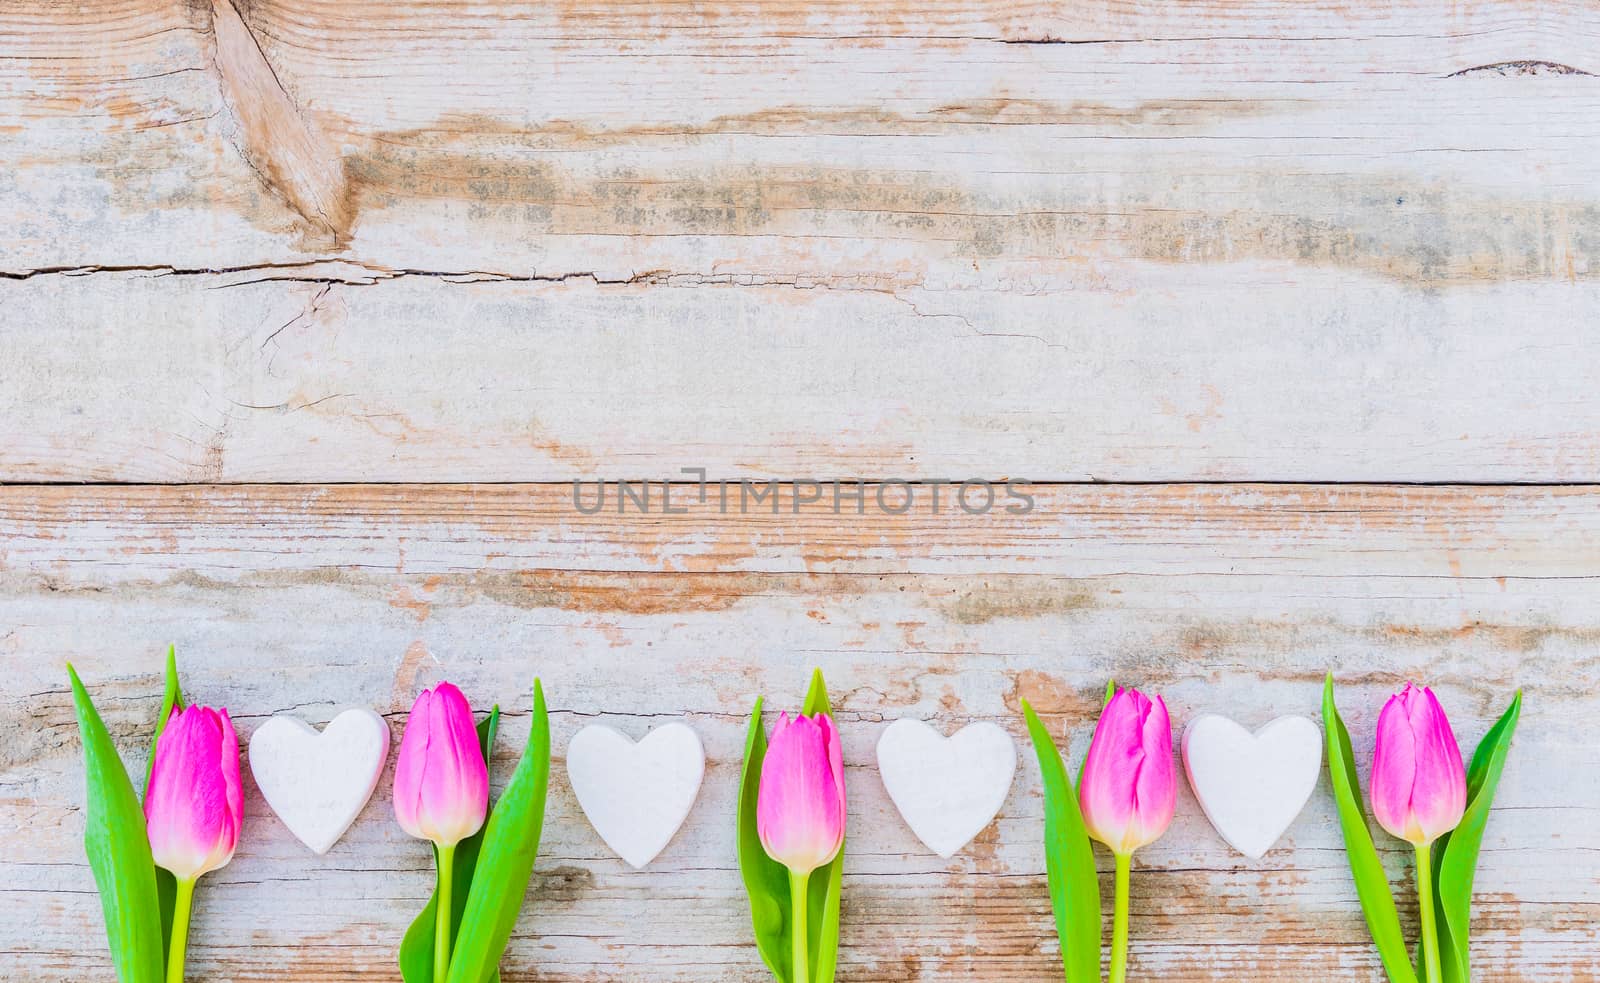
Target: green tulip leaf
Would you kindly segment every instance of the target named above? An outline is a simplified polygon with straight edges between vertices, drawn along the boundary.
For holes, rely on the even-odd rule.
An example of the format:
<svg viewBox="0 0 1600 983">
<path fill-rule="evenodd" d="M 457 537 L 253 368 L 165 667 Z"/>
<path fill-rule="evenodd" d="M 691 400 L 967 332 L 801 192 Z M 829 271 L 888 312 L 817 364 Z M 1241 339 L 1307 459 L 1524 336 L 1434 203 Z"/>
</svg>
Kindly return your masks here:
<svg viewBox="0 0 1600 983">
<path fill-rule="evenodd" d="M 1473 883 L 1480 850 L 1492 803 L 1520 714 L 1522 694 L 1519 689 L 1508 708 L 1479 744 L 1473 756 L 1468 773 L 1466 809 L 1461 824 L 1435 842 L 1432 850 L 1436 906 L 1440 916 L 1438 924 L 1441 972 L 1443 983 L 1470 983 L 1469 936 Z"/>
<path fill-rule="evenodd" d="M 498 964 L 510 938 L 528 888 L 541 837 L 548 784 L 550 753 L 548 715 L 540 681 L 535 679 L 531 734 L 521 759 L 486 822 L 467 899 L 450 962 L 447 983 L 487 983 L 496 978 Z"/>
<path fill-rule="evenodd" d="M 807 921 L 811 983 L 832 983 L 835 977 L 839 937 L 844 849 L 842 841 L 840 851 L 829 864 L 813 872 L 808 883 L 808 906 Z M 831 708 L 821 670 L 816 668 L 802 710 L 803 715 L 831 714 Z"/>
<path fill-rule="evenodd" d="M 86 773 L 85 850 L 100 894 L 108 943 L 118 979 L 123 983 L 162 983 L 164 972 L 163 938 L 154 867 L 143 811 L 129 775 L 104 724 L 71 664 L 67 665 L 80 732 Z"/>
<path fill-rule="evenodd" d="M 757 808 L 761 770 L 767 746 L 762 717 L 763 699 L 758 697 L 752 711 L 741 775 L 737 835 L 738 861 L 749 901 L 754 932 L 759 953 L 778 983 L 792 983 L 793 966 L 789 944 L 789 899 L 788 873 L 785 867 L 768 856 L 760 840 L 757 824 Z"/>
<path fill-rule="evenodd" d="M 398 958 L 403 980 L 407 983 L 432 983 L 437 903 L 437 883 L 423 910 L 410 925 L 401 942 Z M 456 848 L 452 893 L 452 941 L 458 933 L 482 843 L 484 828 L 461 842 Z M 481 750 L 487 767 L 492 760 L 491 754 L 499 719 L 499 708 L 496 704 L 477 728 Z M 439 859 L 435 848 L 435 871 Z M 498 980 L 498 970 L 489 980 Z"/>
<path fill-rule="evenodd" d="M 1323 714 L 1328 750 L 1330 779 L 1336 802 L 1348 859 L 1369 930 L 1391 983 L 1417 983 L 1417 975 L 1410 960 L 1388 879 L 1372 840 L 1363 804 L 1350 738 L 1335 705 L 1333 679 L 1330 672 L 1326 678 L 1323 699 Z"/>
<path fill-rule="evenodd" d="M 175 657 L 175 646 L 169 645 L 165 669 L 165 681 L 162 705 L 152 736 L 145 777 L 145 786 L 147 790 L 154 767 L 157 743 L 169 720 L 174 709 L 183 709 L 185 705 L 182 697 Z"/>
<path fill-rule="evenodd" d="M 1048 883 L 1067 983 L 1099 983 L 1101 947 L 1101 903 L 1098 878 L 1092 846 L 1083 820 L 1077 795 L 1053 739 L 1027 700 L 1022 703 L 1029 733 L 1039 762 L 1045 797 L 1045 848 Z"/>
<path fill-rule="evenodd" d="M 174 710 L 182 710 L 185 706 L 182 696 L 175 656 L 175 646 L 169 645 L 166 662 L 164 691 L 161 709 L 153 733 L 146 771 L 146 795 L 153 770 L 159 737 L 166 727 Z M 161 919 L 163 955 L 164 961 L 170 945 L 172 924 L 176 902 L 176 878 L 168 871 L 158 866 L 155 871 L 159 910 Z"/>
</svg>

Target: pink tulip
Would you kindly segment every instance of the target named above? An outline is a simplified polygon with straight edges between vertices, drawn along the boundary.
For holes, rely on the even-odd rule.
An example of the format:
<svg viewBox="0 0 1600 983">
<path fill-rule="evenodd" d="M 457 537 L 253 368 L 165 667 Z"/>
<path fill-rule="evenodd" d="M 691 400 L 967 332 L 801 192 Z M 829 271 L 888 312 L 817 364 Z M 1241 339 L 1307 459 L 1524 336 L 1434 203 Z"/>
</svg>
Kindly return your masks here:
<svg viewBox="0 0 1600 983">
<path fill-rule="evenodd" d="M 846 808 L 842 758 L 837 731 L 828 714 L 790 717 L 780 714 L 762 764 L 757 806 L 757 832 L 767 854 L 797 875 L 804 875 L 833 861 L 843 845 Z"/>
<path fill-rule="evenodd" d="M 419 694 L 407 720 L 397 760 L 393 784 L 395 818 L 408 834 L 450 848 L 479 830 L 485 821 L 488 799 L 487 770 L 469 704 L 458 688 L 446 682 Z"/>
<path fill-rule="evenodd" d="M 1428 844 L 1461 823 L 1466 803 L 1466 775 L 1461 754 L 1446 715 L 1431 690 L 1408 684 L 1383 707 L 1378 722 L 1371 785 L 1373 812 L 1378 823 L 1390 833 L 1417 846 Z"/>
<path fill-rule="evenodd" d="M 1089 834 L 1119 855 L 1125 855 L 1160 838 L 1169 827 L 1175 812 L 1176 784 L 1170 722 L 1166 706 L 1159 696 L 1152 700 L 1135 689 L 1121 689 L 1106 706 L 1097 725 L 1079 783 L 1080 808 Z"/>
<path fill-rule="evenodd" d="M 158 739 L 144 808 L 154 864 L 172 873 L 180 882 L 191 882 L 203 874 L 224 867 L 233 857 L 238 841 L 242 817 L 242 802 L 238 739 L 227 711 L 192 705 L 186 709 L 174 709 Z"/>
</svg>

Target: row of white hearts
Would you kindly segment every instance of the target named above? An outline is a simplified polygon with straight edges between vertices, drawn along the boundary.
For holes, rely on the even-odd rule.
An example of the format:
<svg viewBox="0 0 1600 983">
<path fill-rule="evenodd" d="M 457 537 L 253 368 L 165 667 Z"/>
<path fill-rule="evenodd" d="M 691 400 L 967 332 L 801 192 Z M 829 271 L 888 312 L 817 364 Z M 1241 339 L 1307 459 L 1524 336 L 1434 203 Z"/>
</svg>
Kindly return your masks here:
<svg viewBox="0 0 1600 983">
<path fill-rule="evenodd" d="M 1225 716 L 1203 715 L 1187 726 L 1181 750 L 1190 784 L 1207 817 L 1229 845 L 1254 860 L 1265 854 L 1301 812 L 1316 783 L 1323 741 L 1317 724 L 1300 716 L 1279 717 L 1253 734 Z M 570 784 L 583 811 L 606 844 L 636 869 L 644 867 L 666 847 L 690 812 L 704 776 L 705 754 L 698 734 L 682 722 L 659 727 L 637 743 L 610 726 L 588 725 L 571 738 L 566 759 Z M 378 784 L 389 751 L 390 735 L 385 719 L 369 709 L 351 709 L 340 714 L 320 733 L 296 718 L 274 716 L 255 732 L 249 743 L 250 770 L 269 805 L 294 835 L 319 855 L 330 849 L 359 815 Z M 1010 792 L 1018 759 L 1015 744 L 1003 728 L 988 722 L 970 724 L 947 739 L 921 720 L 899 719 L 886 728 L 876 747 L 881 778 L 890 797 L 915 835 L 935 854 L 949 859 L 993 821 Z"/>
</svg>

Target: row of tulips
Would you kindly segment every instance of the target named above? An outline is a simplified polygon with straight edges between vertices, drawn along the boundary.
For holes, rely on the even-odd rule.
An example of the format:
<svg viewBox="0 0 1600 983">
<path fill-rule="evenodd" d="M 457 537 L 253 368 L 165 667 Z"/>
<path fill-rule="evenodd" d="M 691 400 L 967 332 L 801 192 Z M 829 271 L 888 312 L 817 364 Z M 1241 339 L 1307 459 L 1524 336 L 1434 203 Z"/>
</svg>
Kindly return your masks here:
<svg viewBox="0 0 1600 983">
<path fill-rule="evenodd" d="M 521 761 L 497 803 L 490 805 L 488 763 L 498 721 L 498 706 L 479 724 L 461 690 L 446 682 L 420 694 L 406 723 L 394 776 L 394 815 L 406 833 L 433 844 L 437 870 L 436 891 L 401 943 L 400 962 L 405 983 L 481 983 L 498 979 L 497 965 L 522 902 L 538 846 L 549 767 L 548 715 L 536 680 L 533 731 Z M 191 899 L 199 876 L 228 864 L 238 843 L 242 814 L 238 742 L 226 710 L 184 705 L 170 651 L 167 686 L 141 809 L 98 715 L 71 666 L 90 790 L 86 847 L 101 891 L 114 961 L 123 983 L 181 982 Z M 1432 691 L 1408 684 L 1384 706 L 1378 720 L 1370 782 L 1372 814 L 1382 828 L 1415 847 L 1421 931 L 1414 963 L 1406 951 L 1393 898 L 1372 842 L 1354 773 L 1350 740 L 1334 703 L 1331 675 L 1323 692 L 1330 772 L 1358 894 L 1391 983 L 1469 983 L 1468 938 L 1472 878 L 1483 828 L 1520 709 L 1520 692 L 1466 767 L 1447 718 Z M 769 736 L 757 700 L 747 738 L 738 817 L 738 851 L 759 952 L 778 983 L 828 983 L 835 978 L 847 804 L 840 742 L 820 670 L 798 714 L 780 713 Z M 1092 840 L 1112 852 L 1115 887 L 1109 981 L 1123 983 L 1127 971 L 1130 880 L 1134 852 L 1160 839 L 1173 821 L 1177 790 L 1170 717 L 1162 697 L 1111 685 L 1076 784 L 1033 707 L 1022 704 L 1045 787 L 1048 878 L 1067 983 L 1101 981 L 1102 911 Z"/>
<path fill-rule="evenodd" d="M 1333 782 L 1353 874 L 1367 919 L 1391 983 L 1468 983 L 1471 885 L 1483 829 L 1520 709 L 1520 693 L 1480 746 L 1469 774 L 1446 715 L 1432 691 L 1409 683 L 1386 703 L 1379 715 L 1370 785 L 1373 816 L 1385 831 L 1415 847 L 1420 930 L 1415 964 L 1406 953 L 1393 897 L 1376 853 L 1355 783 L 1350 740 L 1334 703 L 1331 674 L 1324 689 L 1324 713 Z M 1134 852 L 1164 836 L 1174 817 L 1177 793 L 1171 721 L 1163 698 L 1112 684 L 1076 784 L 1071 783 L 1055 743 L 1030 705 L 1022 704 L 1045 786 L 1048 878 L 1067 983 L 1098 983 L 1102 977 L 1102 908 L 1091 840 L 1102 844 L 1113 854 L 1114 892 L 1109 982 L 1125 983 L 1128 957 L 1130 880 Z M 747 746 L 740 838 L 741 857 L 759 948 L 778 983 L 827 983 L 832 980 L 838 934 L 839 889 L 846 806 L 839 742 L 819 672 L 799 718 L 781 714 L 770 738 L 763 739 L 758 701 Z M 750 847 L 752 825 L 764 857 Z"/>
<path fill-rule="evenodd" d="M 154 736 L 142 806 L 106 728 L 74 669 L 68 666 L 83 744 L 88 786 L 85 847 L 101 896 L 112 960 L 121 983 L 180 983 L 184 978 L 190 910 L 200 876 L 228 865 L 237 849 L 244 818 L 238 739 L 227 710 L 184 704 L 173 651 L 168 651 L 166 692 Z M 405 983 L 487 983 L 498 978 L 497 967 L 526 894 L 542 828 L 549 767 L 549 731 L 542 690 L 535 679 L 532 731 L 518 766 L 491 807 L 488 762 L 500 716 L 496 706 L 479 725 L 461 690 L 446 682 L 420 693 L 408 718 L 395 767 L 393 804 L 396 821 L 409 835 L 432 843 L 438 874 L 434 894 L 401 941 L 398 958 Z"/>
</svg>

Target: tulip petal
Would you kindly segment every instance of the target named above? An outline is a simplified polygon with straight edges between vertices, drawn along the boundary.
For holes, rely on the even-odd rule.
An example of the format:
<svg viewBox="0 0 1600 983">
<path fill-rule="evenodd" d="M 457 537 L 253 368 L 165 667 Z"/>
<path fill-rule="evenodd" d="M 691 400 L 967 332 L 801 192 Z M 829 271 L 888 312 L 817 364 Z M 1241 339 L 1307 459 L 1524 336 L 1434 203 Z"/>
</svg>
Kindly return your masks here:
<svg viewBox="0 0 1600 983">
<path fill-rule="evenodd" d="M 394 807 L 397 821 L 410 836 L 430 840 L 439 846 L 453 846 L 482 828 L 487 812 L 487 766 L 480 747 L 469 703 L 458 688 L 446 682 L 418 695 L 404 730 L 394 781 Z"/>
<path fill-rule="evenodd" d="M 226 707 L 219 711 L 219 726 L 221 741 L 221 771 L 226 809 L 226 839 L 229 844 L 228 855 L 223 864 L 229 861 L 241 831 L 243 812 L 242 788 L 237 734 Z"/>
<path fill-rule="evenodd" d="M 1079 784 L 1080 807 L 1089 833 L 1117 853 L 1127 853 L 1160 837 L 1169 826 L 1175 806 L 1176 784 L 1172 757 L 1170 721 L 1164 703 L 1154 702 L 1135 689 L 1122 689 L 1106 705 L 1097 724 Z"/>
<path fill-rule="evenodd" d="M 1176 786 L 1170 719 L 1164 701 L 1158 696 L 1152 701 L 1147 701 L 1141 735 L 1143 756 L 1133 790 L 1137 811 L 1135 837 L 1142 846 L 1163 835 L 1170 825 L 1175 812 Z"/>
<path fill-rule="evenodd" d="M 1120 690 L 1105 707 L 1097 724 L 1080 778 L 1079 791 L 1081 808 L 1091 834 L 1110 845 L 1109 841 L 1100 835 L 1102 831 L 1120 842 L 1121 836 L 1110 833 L 1125 827 L 1132 813 L 1132 797 L 1123 791 L 1132 770 L 1138 768 L 1139 748 L 1136 713 L 1132 708 L 1133 698 L 1129 690 Z"/>
<path fill-rule="evenodd" d="M 1375 742 L 1371 788 L 1374 817 L 1391 834 L 1417 845 L 1429 843 L 1460 823 L 1465 807 L 1466 777 L 1460 751 L 1444 712 L 1432 690 L 1409 683 L 1386 703 L 1379 718 Z"/>
<path fill-rule="evenodd" d="M 1376 731 L 1370 791 L 1374 818 L 1387 831 L 1398 838 L 1412 839 L 1416 830 L 1409 829 L 1412 792 L 1416 776 L 1416 750 L 1414 733 L 1406 706 L 1406 692 L 1390 698 L 1380 713 Z"/>
<path fill-rule="evenodd" d="M 807 873 L 830 862 L 842 845 L 845 810 L 841 756 L 831 719 L 819 714 L 816 718 L 780 716 L 778 727 L 774 729 L 763 764 L 757 804 L 757 830 L 768 854 L 796 873 Z"/>
<path fill-rule="evenodd" d="M 829 751 L 829 764 L 836 797 L 838 801 L 841 825 L 845 809 L 845 787 L 841 745 L 836 727 L 830 716 L 823 714 L 816 717 L 823 730 Z"/>
<path fill-rule="evenodd" d="M 1455 828 L 1461 820 L 1466 804 L 1466 773 L 1460 750 L 1445 713 L 1431 689 L 1424 687 L 1411 716 L 1412 727 L 1418 743 L 1418 779 L 1412 793 L 1412 804 L 1420 827 L 1429 841 Z"/>
<path fill-rule="evenodd" d="M 427 838 L 418 818 L 420 793 L 428 752 L 430 729 L 426 724 L 433 695 L 431 690 L 425 689 L 418 695 L 408 716 L 397 758 L 393 781 L 393 806 L 397 822 L 407 834 L 417 838 Z"/>
<path fill-rule="evenodd" d="M 225 711 L 219 712 L 208 707 L 195 706 L 175 711 L 159 738 L 145 808 L 154 862 L 180 879 L 192 879 L 229 863 L 236 848 L 242 812 L 242 793 L 239 781 L 237 736 Z"/>
</svg>

